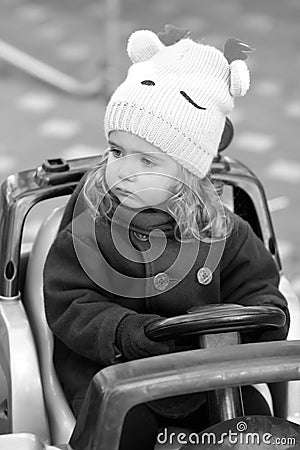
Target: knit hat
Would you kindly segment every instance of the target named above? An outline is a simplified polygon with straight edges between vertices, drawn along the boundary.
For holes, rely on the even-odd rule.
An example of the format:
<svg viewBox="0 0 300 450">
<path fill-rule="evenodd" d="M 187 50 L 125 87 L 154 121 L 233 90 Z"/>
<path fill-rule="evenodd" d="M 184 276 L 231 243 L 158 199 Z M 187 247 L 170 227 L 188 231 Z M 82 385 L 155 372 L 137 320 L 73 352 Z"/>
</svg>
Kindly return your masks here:
<svg viewBox="0 0 300 450">
<path fill-rule="evenodd" d="M 234 97 L 245 95 L 249 87 L 249 72 L 243 59 L 248 58 L 244 52 L 253 50 L 248 46 L 235 39 L 227 39 L 223 53 L 214 47 L 193 41 L 185 35 L 179 37 L 175 27 L 166 26 L 166 33 L 160 38 L 150 30 L 138 30 L 130 36 L 127 48 L 128 54 L 132 62 L 125 80 L 114 92 L 107 106 L 104 122 L 105 134 L 107 138 L 110 132 L 114 130 L 127 131 L 144 139 L 170 156 L 188 170 L 200 178 L 204 178 L 209 170 L 213 159 L 217 154 L 227 115 L 234 107 Z M 176 34 L 175 43 L 170 43 L 170 36 Z"/>
</svg>

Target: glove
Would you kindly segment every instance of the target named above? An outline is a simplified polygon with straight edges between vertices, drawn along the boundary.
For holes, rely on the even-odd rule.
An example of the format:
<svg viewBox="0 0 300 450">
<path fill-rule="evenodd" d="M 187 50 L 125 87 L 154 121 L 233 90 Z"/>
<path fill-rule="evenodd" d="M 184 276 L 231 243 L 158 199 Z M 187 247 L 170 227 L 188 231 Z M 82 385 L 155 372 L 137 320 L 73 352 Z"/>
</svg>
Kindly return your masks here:
<svg viewBox="0 0 300 450">
<path fill-rule="evenodd" d="M 116 345 L 122 354 L 128 361 L 162 354 L 167 354 L 173 352 L 175 349 L 175 344 L 173 340 L 168 341 L 158 342 L 153 341 L 146 336 L 145 331 L 145 327 L 149 324 L 157 320 L 163 318 L 157 315 L 141 314 L 136 313 L 125 316 L 120 322 L 117 328 L 116 335 Z"/>
</svg>

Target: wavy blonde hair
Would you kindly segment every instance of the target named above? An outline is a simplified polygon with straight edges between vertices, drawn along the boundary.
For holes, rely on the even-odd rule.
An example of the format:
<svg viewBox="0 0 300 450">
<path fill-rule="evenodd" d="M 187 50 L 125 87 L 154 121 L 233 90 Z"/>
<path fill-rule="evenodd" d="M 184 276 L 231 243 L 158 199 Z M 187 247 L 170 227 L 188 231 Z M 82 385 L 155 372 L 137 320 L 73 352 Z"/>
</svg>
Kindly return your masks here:
<svg viewBox="0 0 300 450">
<path fill-rule="evenodd" d="M 175 235 L 177 240 L 186 240 L 194 238 L 201 240 L 210 241 L 222 239 L 228 236 L 232 230 L 233 225 L 227 210 L 224 206 L 220 196 L 222 189 L 222 184 L 211 179 L 209 173 L 204 179 L 200 179 L 178 164 L 179 170 L 178 176 L 181 183 L 177 192 L 168 199 L 167 208 L 170 214 L 176 220 Z M 108 220 L 109 214 L 118 204 L 117 200 L 108 189 L 105 180 L 105 173 L 109 150 L 110 149 L 106 149 L 99 164 L 90 171 L 85 182 L 83 189 L 84 200 L 94 219 L 101 217 Z M 102 197 L 105 201 L 99 201 Z"/>
</svg>

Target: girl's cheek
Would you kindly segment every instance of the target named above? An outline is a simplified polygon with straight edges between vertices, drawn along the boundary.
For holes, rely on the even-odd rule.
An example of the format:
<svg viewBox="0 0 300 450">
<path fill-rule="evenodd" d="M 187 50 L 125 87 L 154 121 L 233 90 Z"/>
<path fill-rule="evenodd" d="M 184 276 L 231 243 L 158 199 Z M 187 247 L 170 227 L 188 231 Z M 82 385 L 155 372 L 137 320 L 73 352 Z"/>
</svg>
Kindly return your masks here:
<svg viewBox="0 0 300 450">
<path fill-rule="evenodd" d="M 106 167 L 104 174 L 104 178 L 106 183 L 110 188 L 111 180 L 110 172 L 109 168 Z"/>
<path fill-rule="evenodd" d="M 182 185 L 182 184 L 179 180 L 174 184 L 173 189 L 173 191 L 176 195 L 179 191 L 180 192 Z"/>
</svg>

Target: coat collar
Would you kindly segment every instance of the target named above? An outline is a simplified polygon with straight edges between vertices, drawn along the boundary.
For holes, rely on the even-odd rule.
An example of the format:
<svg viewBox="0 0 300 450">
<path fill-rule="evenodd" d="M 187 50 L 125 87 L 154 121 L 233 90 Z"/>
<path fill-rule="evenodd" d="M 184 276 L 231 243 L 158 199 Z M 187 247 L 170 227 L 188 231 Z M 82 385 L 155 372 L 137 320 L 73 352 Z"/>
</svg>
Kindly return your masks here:
<svg viewBox="0 0 300 450">
<path fill-rule="evenodd" d="M 132 209 L 119 204 L 109 213 L 109 218 L 110 222 L 114 221 L 119 225 L 138 233 L 148 235 L 155 230 L 160 230 L 164 232 L 165 236 L 170 237 L 174 236 L 175 221 L 170 214 L 162 209 L 151 208 L 139 209 Z"/>
</svg>

